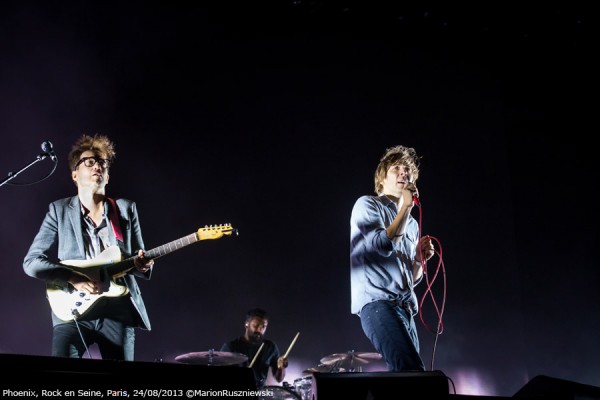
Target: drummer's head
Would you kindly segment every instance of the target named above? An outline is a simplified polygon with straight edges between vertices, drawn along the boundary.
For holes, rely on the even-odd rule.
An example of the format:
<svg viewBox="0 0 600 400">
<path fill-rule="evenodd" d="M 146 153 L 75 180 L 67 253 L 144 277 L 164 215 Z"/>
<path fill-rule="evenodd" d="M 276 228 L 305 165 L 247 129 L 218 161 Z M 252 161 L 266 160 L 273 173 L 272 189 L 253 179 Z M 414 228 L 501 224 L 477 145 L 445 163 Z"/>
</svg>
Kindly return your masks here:
<svg viewBox="0 0 600 400">
<path fill-rule="evenodd" d="M 268 316 L 265 310 L 258 308 L 253 308 L 247 312 L 245 320 L 245 338 L 250 342 L 260 342 L 263 340 L 268 324 Z"/>
</svg>

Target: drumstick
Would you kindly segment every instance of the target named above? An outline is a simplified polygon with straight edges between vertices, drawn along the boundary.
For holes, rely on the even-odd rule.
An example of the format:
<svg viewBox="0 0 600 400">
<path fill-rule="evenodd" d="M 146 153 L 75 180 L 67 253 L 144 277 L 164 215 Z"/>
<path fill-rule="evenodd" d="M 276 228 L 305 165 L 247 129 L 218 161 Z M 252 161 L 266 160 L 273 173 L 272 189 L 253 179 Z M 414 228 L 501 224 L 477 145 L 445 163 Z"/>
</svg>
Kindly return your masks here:
<svg viewBox="0 0 600 400">
<path fill-rule="evenodd" d="M 298 337 L 300 332 L 298 332 L 291 343 L 283 357 L 286 358 L 287 358 L 288 355 L 296 341 Z"/>
<path fill-rule="evenodd" d="M 248 368 L 252 368 L 253 365 L 261 351 L 264 345 L 264 341 L 259 348 L 257 352 L 248 367 Z"/>
</svg>

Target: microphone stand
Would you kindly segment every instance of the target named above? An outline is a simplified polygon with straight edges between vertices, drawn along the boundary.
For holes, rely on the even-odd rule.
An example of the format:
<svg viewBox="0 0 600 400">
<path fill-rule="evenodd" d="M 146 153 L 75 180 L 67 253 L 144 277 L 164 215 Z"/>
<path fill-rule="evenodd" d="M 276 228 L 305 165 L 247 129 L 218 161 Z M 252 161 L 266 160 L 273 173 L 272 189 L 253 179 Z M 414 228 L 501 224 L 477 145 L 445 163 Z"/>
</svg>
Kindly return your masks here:
<svg viewBox="0 0 600 400">
<path fill-rule="evenodd" d="M 0 186 L 2 186 L 18 176 L 19 174 L 27 169 L 36 163 L 42 161 L 49 156 L 47 155 L 49 154 L 43 153 L 36 157 L 36 159 L 25 166 L 15 173 L 11 172 L 9 172 L 7 177 L 1 181 L 0 182 Z"/>
</svg>

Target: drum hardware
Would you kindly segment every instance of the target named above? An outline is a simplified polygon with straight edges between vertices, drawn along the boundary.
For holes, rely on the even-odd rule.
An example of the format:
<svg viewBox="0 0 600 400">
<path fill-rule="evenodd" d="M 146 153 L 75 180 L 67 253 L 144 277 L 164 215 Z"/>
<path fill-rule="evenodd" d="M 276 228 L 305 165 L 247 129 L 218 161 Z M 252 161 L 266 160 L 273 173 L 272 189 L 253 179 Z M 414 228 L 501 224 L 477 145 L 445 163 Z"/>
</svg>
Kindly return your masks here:
<svg viewBox="0 0 600 400">
<path fill-rule="evenodd" d="M 313 376 L 305 376 L 300 378 L 295 379 L 293 383 L 294 385 L 294 391 L 300 396 L 301 400 L 312 400 L 312 390 Z"/>
<path fill-rule="evenodd" d="M 335 373 L 346 372 L 345 368 L 340 368 L 335 365 L 330 365 L 320 364 L 315 367 L 308 368 L 303 371 L 304 374 L 311 374 L 316 372 L 321 373 Z"/>
</svg>

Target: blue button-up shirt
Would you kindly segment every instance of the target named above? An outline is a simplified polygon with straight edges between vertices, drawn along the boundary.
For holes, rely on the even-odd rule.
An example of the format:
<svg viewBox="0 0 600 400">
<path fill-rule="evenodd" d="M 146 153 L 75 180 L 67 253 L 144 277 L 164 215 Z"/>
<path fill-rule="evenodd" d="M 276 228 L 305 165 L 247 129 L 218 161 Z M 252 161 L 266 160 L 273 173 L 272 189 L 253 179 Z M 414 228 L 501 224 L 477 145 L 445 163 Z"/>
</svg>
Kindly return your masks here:
<svg viewBox="0 0 600 400">
<path fill-rule="evenodd" d="M 352 211 L 350 224 L 351 232 L 350 255 L 351 277 L 351 312 L 358 315 L 361 309 L 368 303 L 379 300 L 394 300 L 407 301 L 415 312 L 418 310 L 417 298 L 412 288 L 420 281 L 413 282 L 412 265 L 415 256 L 419 233 L 418 222 L 410 215 L 406 228 L 405 234 L 394 240 L 388 239 L 386 231 L 386 227 L 390 225 L 398 213 L 396 204 L 383 195 L 381 196 L 362 196 L 356 202 Z"/>
</svg>

